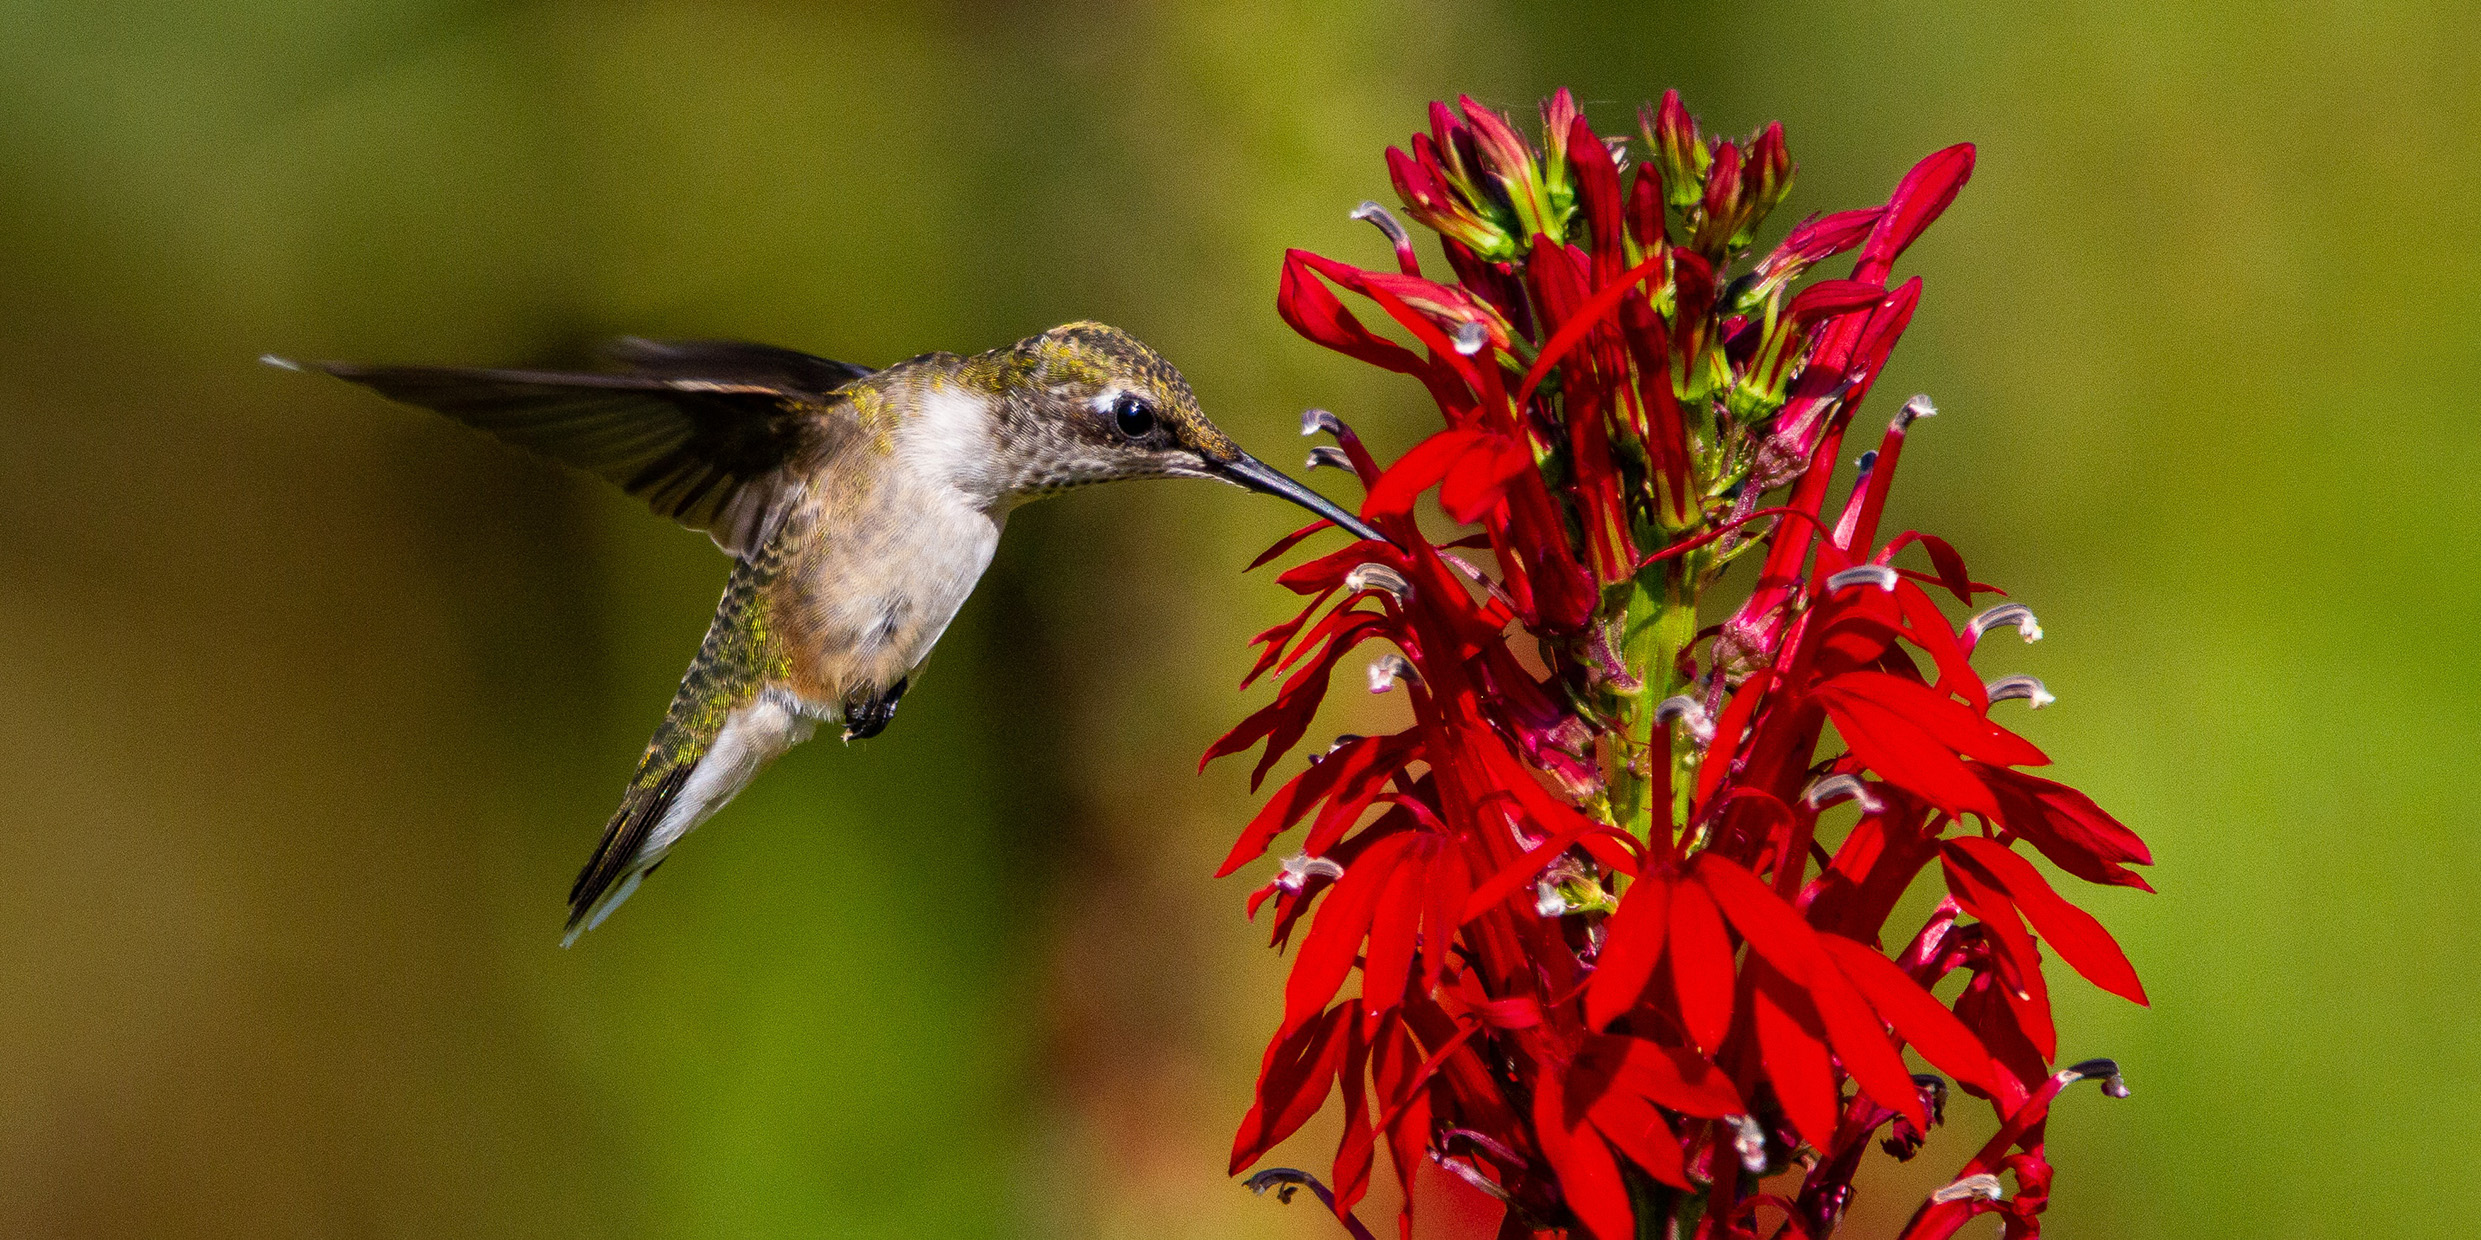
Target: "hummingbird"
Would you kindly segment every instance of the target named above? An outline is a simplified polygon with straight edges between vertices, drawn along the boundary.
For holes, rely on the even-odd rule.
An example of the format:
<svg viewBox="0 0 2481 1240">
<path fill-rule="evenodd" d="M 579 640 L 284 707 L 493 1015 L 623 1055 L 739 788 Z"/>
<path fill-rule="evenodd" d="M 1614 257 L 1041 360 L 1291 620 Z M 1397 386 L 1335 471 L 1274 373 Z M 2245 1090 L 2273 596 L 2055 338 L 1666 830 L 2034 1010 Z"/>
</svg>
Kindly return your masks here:
<svg viewBox="0 0 2481 1240">
<path fill-rule="evenodd" d="M 745 342 L 620 339 L 605 348 L 616 370 L 580 372 L 265 361 L 288 369 L 318 369 L 609 479 L 671 519 L 708 534 L 734 563 L 710 628 L 570 895 L 564 946 L 602 922 L 681 841 L 822 721 L 838 724 L 846 741 L 879 735 L 942 634 L 990 564 L 1011 509 L 1031 500 L 1093 483 L 1160 477 L 1213 478 L 1288 500 L 1363 539 L 1382 538 L 1348 511 L 1248 454 L 1204 416 L 1189 385 L 1172 365 L 1129 333 L 1096 322 L 1074 322 L 975 356 L 931 352 L 878 369 Z"/>
</svg>

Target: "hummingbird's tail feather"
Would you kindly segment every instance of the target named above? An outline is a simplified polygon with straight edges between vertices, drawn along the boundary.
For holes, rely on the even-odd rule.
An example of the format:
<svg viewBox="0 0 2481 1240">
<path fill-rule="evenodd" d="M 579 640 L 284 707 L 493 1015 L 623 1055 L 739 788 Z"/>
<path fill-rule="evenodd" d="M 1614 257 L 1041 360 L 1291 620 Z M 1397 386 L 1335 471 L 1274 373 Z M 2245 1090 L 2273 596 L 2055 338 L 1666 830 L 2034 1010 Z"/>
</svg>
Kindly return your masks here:
<svg viewBox="0 0 2481 1240">
<path fill-rule="evenodd" d="M 810 736 L 815 725 L 789 694 L 771 686 L 781 673 L 781 655 L 765 621 L 764 581 L 772 569 L 772 556 L 738 566 L 700 650 L 648 746 L 622 802 L 571 890 L 564 947 L 608 916 L 681 838 L 730 800 L 779 755 Z"/>
</svg>

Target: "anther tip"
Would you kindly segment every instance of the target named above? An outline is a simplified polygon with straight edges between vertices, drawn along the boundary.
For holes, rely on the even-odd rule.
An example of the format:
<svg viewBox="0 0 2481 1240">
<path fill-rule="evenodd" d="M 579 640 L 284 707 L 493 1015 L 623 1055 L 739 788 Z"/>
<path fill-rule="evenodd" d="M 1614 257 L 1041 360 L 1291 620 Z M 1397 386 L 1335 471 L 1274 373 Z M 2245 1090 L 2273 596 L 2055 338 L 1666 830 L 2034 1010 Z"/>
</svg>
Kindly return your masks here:
<svg viewBox="0 0 2481 1240">
<path fill-rule="evenodd" d="M 1838 571 L 1827 578 L 1825 585 L 1830 592 L 1860 585 L 1875 585 L 1885 592 L 1893 592 L 1901 577 L 1891 566 L 1870 564 L 1856 566 Z"/>
<path fill-rule="evenodd" d="M 1454 346 L 1457 352 L 1466 356 L 1476 355 L 1487 343 L 1490 336 L 1487 329 L 1481 322 L 1469 320 L 1459 324 L 1454 333 Z"/>
<path fill-rule="evenodd" d="M 1420 683 L 1418 674 L 1409 662 L 1400 655 L 1388 654 L 1373 660 L 1368 667 L 1368 677 L 1369 691 L 1373 694 L 1383 694 L 1391 691 L 1399 680 L 1409 683 Z"/>
<path fill-rule="evenodd" d="M 1916 394 L 1908 400 L 1899 412 L 1895 421 L 1896 427 L 1900 429 L 1907 426 L 1914 421 L 1937 416 L 1938 411 L 1926 394 Z"/>
</svg>

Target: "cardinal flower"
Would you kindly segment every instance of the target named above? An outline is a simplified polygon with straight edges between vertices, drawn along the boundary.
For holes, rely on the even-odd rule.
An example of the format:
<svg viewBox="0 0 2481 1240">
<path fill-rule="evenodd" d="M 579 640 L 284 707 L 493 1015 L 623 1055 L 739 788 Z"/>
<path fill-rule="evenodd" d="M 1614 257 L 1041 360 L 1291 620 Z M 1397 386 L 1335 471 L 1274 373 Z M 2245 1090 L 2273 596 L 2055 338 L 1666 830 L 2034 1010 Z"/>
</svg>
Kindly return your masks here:
<svg viewBox="0 0 2481 1240">
<path fill-rule="evenodd" d="M 1352 1231 L 1381 1149 L 1405 1193 L 1399 1235 L 1414 1236 L 1411 1184 L 1426 1162 L 1500 1203 L 1502 1237 L 1825 1236 L 1838 1228 L 1871 1145 L 1909 1159 L 1943 1118 L 1951 1086 L 1993 1108 L 2001 1129 L 1916 1214 L 1907 1235 L 1944 1236 L 1978 1213 L 2002 1213 L 2010 1236 L 2035 1234 L 2050 1182 L 2043 1121 L 2062 1088 L 2088 1075 L 2125 1094 L 2108 1060 L 2054 1071 L 2058 1049 L 2044 949 L 2089 983 L 2141 1004 L 2146 995 L 2125 953 L 2032 859 L 2083 882 L 2143 887 L 2144 843 L 2074 788 L 2033 773 L 2050 758 L 2007 726 L 2008 712 L 2051 702 L 2039 680 L 1981 670 L 1985 637 L 2041 635 L 2033 612 L 1972 578 L 1954 547 L 1919 531 L 1879 537 L 1900 455 L 1930 402 L 1904 404 L 1838 501 L 1831 466 L 1923 293 L 1893 267 L 1970 177 L 1971 146 L 1936 151 L 1903 176 L 1886 202 L 1804 220 L 1769 251 L 1752 246 L 1796 173 L 1779 125 L 1740 141 L 1710 138 L 1672 93 L 1643 113 L 1642 146 L 1596 133 L 1564 90 L 1543 106 L 1540 144 L 1470 98 L 1445 106 L 1385 164 L 1407 214 L 1436 233 L 1450 279 L 1427 275 L 1409 234 L 1384 207 L 1360 209 L 1388 238 L 1393 269 L 1369 269 L 1298 250 L 1284 257 L 1277 310 L 1309 340 L 1419 382 L 1442 426 L 1384 466 L 1340 418 L 1313 410 L 1303 430 L 1333 438 L 1310 458 L 1356 475 L 1364 520 L 1383 534 L 1295 564 L 1276 579 L 1308 603 L 1265 634 L 1244 686 L 1274 676 L 1275 696 L 1209 749 L 1207 760 L 1257 749 L 1252 787 L 1285 770 L 1223 864 L 1229 876 L 1293 841 L 1247 906 L 1293 963 L 1231 1167 L 1248 1168 L 1331 1104 L 1344 1132 L 1318 1196 Z M 1336 738 L 1293 763 L 1347 659 L 1408 707 L 1401 731 Z M 1747 597 L 1720 626 L 1698 628 L 1700 602 L 1745 561 Z M 1926 883 L 1939 897 L 1921 926 L 1889 926 L 1903 895 Z M 1415 516 L 1428 496 L 1458 533 L 1435 542 Z M 1857 250 L 1848 274 L 1815 279 L 1816 266 Z M 1283 539 L 1260 563 L 1288 555 L 1323 522 Z M 1254 1183 L 1315 1180 L 1284 1169 Z"/>
</svg>

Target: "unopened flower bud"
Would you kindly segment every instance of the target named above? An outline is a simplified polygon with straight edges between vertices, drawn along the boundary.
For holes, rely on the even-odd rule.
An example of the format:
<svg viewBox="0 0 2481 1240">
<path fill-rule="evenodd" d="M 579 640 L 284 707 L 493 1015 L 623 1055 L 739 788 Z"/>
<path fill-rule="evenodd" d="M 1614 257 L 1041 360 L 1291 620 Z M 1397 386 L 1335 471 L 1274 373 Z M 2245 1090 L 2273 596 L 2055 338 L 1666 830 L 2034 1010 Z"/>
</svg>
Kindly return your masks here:
<svg viewBox="0 0 2481 1240">
<path fill-rule="evenodd" d="M 1692 241 L 1693 248 L 1711 257 L 1723 254 L 1747 224 L 1754 210 L 1744 190 L 1743 154 L 1735 143 L 1725 141 L 1715 146 L 1701 197 L 1702 215 Z"/>
<path fill-rule="evenodd" d="M 1744 246 L 1752 240 L 1758 225 L 1790 192 L 1797 169 L 1789 159 L 1782 126 L 1777 122 L 1769 125 L 1751 144 L 1746 154 L 1744 176 L 1749 185 L 1744 197 L 1749 206 L 1748 220 L 1730 242 L 1735 247 Z"/>
<path fill-rule="evenodd" d="M 1985 687 L 1985 694 L 1991 702 L 2014 700 L 2027 700 L 2031 709 L 2039 709 L 2053 703 L 2056 699 L 2037 677 L 2019 674 L 2006 676 L 1990 681 Z"/>
<path fill-rule="evenodd" d="M 1700 202 L 1705 174 L 1712 157 L 1704 143 L 1698 138 L 1695 120 L 1687 113 L 1676 90 L 1667 91 L 1658 108 L 1640 108 L 1640 125 L 1666 188 L 1669 206 L 1684 209 Z"/>
</svg>

